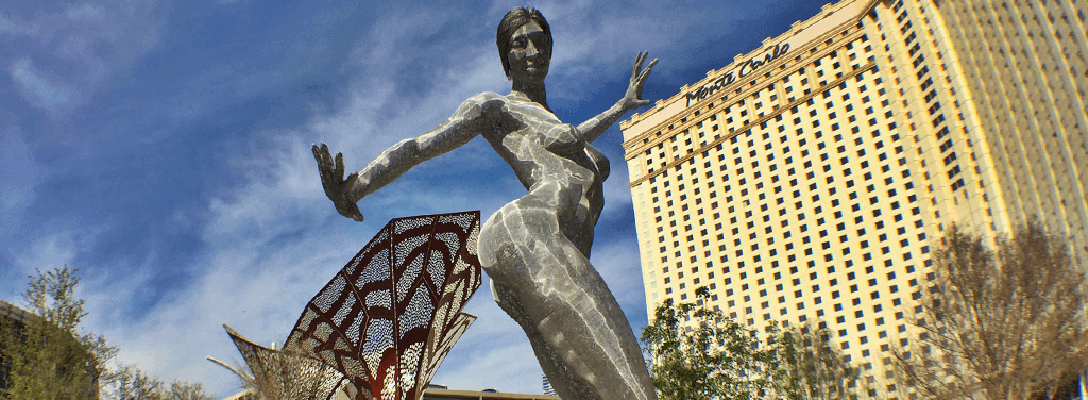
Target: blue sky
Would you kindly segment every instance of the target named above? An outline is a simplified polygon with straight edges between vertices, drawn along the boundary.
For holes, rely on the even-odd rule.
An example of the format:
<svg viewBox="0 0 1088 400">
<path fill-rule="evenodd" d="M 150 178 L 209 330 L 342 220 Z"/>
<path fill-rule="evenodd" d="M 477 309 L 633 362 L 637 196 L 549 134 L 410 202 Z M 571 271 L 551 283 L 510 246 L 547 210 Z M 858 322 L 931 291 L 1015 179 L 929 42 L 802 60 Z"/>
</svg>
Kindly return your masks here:
<svg viewBox="0 0 1088 400">
<path fill-rule="evenodd" d="M 481 91 L 509 92 L 494 46 L 496 24 L 518 1 L 366 4 L 339 0 L 297 2 L 124 0 L 31 2 L 3 0 L 0 10 L 0 168 L 0 298 L 18 304 L 29 274 L 67 264 L 83 271 L 80 295 L 88 301 L 83 329 L 102 334 L 122 349 L 121 358 L 166 379 L 200 380 L 218 397 L 236 392 L 237 379 L 203 358 L 210 355 L 227 361 L 240 358 L 221 326 L 224 322 L 260 343 L 282 342 L 306 302 L 392 217 L 479 209 L 484 217 L 525 192 L 509 169 L 481 138 L 416 168 L 359 204 L 367 222 L 359 223 L 340 217 L 323 194 L 309 144 L 323 142 L 344 154 L 348 170 L 358 170 L 395 141 L 426 132 L 451 115 L 461 101 Z M 623 94 L 633 58 L 641 50 L 661 60 L 647 82 L 644 99 L 662 99 L 732 61 L 734 55 L 759 47 L 763 38 L 785 32 L 792 22 L 817 14 L 824 0 L 621 1 L 533 1 L 550 21 L 556 44 L 548 84 L 549 103 L 558 116 L 574 125 L 606 109 Z M 480 317 L 449 356 L 433 382 L 457 388 L 539 393 L 541 372 L 521 329 L 493 303 L 486 280 L 465 310 Z M 637 334 L 647 322 L 621 132 L 616 125 L 594 144 L 612 160 L 612 177 L 605 185 L 606 206 L 597 227 L 593 261 L 624 308 Z"/>
</svg>

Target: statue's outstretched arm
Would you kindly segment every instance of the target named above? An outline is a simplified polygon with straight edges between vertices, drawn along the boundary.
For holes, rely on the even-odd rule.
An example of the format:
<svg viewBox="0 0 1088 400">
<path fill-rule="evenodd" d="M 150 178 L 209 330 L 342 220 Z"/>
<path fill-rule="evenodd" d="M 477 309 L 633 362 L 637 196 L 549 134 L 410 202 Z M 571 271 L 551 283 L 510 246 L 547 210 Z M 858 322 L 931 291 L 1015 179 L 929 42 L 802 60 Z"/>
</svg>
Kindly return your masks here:
<svg viewBox="0 0 1088 400">
<path fill-rule="evenodd" d="M 580 124 L 578 128 L 587 142 L 592 142 L 627 112 L 650 104 L 650 101 L 641 99 L 642 90 L 649 73 L 657 63 L 657 59 L 652 60 L 643 70 L 642 66 L 646 59 L 648 53 L 642 52 L 637 55 L 632 70 L 630 81 L 625 96 L 618 101 L 606 111 Z"/>
<path fill-rule="evenodd" d="M 363 217 L 356 203 L 361 199 L 394 181 L 414 166 L 466 144 L 483 131 L 489 105 L 480 95 L 464 101 L 453 116 L 433 130 L 416 137 L 402 140 L 380 154 L 365 168 L 344 178 L 344 168 L 341 153 L 337 153 L 335 161 L 326 145 L 313 145 L 312 150 L 318 165 L 326 195 L 334 202 L 339 213 L 344 216 L 361 222 Z"/>
</svg>

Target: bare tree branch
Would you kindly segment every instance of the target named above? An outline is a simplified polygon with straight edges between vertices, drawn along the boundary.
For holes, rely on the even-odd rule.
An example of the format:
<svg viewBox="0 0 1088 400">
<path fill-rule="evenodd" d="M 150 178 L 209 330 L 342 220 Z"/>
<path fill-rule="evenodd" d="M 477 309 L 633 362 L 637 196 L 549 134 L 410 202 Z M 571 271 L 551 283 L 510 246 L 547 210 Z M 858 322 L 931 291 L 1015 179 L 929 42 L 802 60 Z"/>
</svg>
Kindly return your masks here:
<svg viewBox="0 0 1088 400">
<path fill-rule="evenodd" d="M 895 353 L 900 378 L 923 398 L 996 400 L 1025 399 L 1052 390 L 1088 367 L 1088 330 L 1086 326 L 1084 272 L 1069 255 L 1069 243 L 1063 238 L 1047 234 L 1044 227 L 1035 222 L 1018 229 L 1014 236 L 999 241 L 996 251 L 987 249 L 982 238 L 951 228 L 933 259 L 933 284 L 922 292 L 920 313 L 909 319 L 920 336 L 911 348 L 899 348 Z"/>
</svg>

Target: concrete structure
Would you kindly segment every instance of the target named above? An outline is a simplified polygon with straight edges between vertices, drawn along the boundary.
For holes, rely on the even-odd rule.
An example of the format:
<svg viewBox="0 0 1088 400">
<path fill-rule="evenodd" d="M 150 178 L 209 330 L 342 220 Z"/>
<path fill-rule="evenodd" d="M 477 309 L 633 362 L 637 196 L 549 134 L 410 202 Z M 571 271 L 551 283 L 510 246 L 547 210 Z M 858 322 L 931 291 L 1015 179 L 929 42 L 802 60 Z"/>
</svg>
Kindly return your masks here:
<svg viewBox="0 0 1088 400">
<path fill-rule="evenodd" d="M 512 393 L 502 392 L 492 389 L 486 389 L 481 391 L 473 390 L 458 390 L 432 386 L 425 391 L 422 399 L 425 400 L 561 400 L 558 396 L 552 395 Z"/>
<path fill-rule="evenodd" d="M 421 400 L 560 400 L 559 396 L 549 395 L 540 395 L 500 392 L 493 389 L 487 389 L 480 391 L 451 389 L 438 385 L 432 385 L 425 390 Z M 223 400 L 257 400 L 257 397 L 252 390 L 247 389 Z M 350 398 L 342 391 L 338 391 L 333 400 L 346 400 Z"/>
<path fill-rule="evenodd" d="M 1071 235 L 1080 264 L 1088 262 L 1088 164 L 1086 107 L 1088 38 L 1083 28 L 1088 2 L 1083 0 L 1033 1 L 844 0 L 824 7 L 820 14 L 763 43 L 763 47 L 735 57 L 734 62 L 681 89 L 680 93 L 622 122 L 649 313 L 664 300 L 693 301 L 696 287 L 709 286 L 713 305 L 750 326 L 762 329 L 771 319 L 791 324 L 820 320 L 836 335 L 841 349 L 866 373 L 863 385 L 871 394 L 896 390 L 888 375 L 891 345 L 911 342 L 904 321 L 926 280 L 931 251 L 951 223 L 992 236 L 1009 231 L 1027 218 L 1038 217 L 1055 232 Z"/>
<path fill-rule="evenodd" d="M 9 302 L 0 299 L 0 316 L 14 321 L 22 325 L 31 322 L 36 316 L 20 308 Z"/>
</svg>

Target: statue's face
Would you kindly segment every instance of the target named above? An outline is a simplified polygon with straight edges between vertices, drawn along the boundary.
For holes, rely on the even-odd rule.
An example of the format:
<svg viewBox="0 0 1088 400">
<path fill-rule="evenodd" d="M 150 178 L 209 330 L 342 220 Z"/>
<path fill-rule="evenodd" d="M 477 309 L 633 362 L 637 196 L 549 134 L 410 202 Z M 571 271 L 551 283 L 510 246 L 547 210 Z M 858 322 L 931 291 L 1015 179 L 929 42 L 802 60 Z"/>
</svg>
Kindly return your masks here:
<svg viewBox="0 0 1088 400">
<path fill-rule="evenodd" d="M 510 68 L 509 70 L 511 81 L 532 84 L 542 83 L 547 74 L 551 55 L 546 44 L 547 35 L 536 21 L 531 21 L 512 33 L 510 50 L 507 56 Z"/>
</svg>

